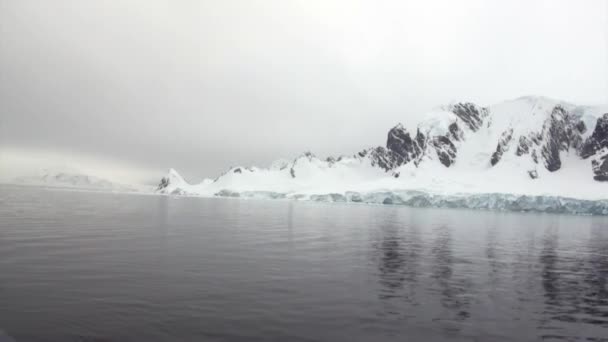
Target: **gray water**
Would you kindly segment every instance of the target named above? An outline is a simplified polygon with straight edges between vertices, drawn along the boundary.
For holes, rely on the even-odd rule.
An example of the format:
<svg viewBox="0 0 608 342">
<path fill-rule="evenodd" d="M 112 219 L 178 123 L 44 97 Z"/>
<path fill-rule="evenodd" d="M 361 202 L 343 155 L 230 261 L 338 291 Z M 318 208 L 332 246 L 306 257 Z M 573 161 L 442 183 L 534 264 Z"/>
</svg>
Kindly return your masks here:
<svg viewBox="0 0 608 342">
<path fill-rule="evenodd" d="M 337 205 L 287 201 L 179 198 L 62 191 L 0 186 L 0 341 L 539 341 L 608 341 L 608 218 L 409 208 L 397 206 Z"/>
</svg>

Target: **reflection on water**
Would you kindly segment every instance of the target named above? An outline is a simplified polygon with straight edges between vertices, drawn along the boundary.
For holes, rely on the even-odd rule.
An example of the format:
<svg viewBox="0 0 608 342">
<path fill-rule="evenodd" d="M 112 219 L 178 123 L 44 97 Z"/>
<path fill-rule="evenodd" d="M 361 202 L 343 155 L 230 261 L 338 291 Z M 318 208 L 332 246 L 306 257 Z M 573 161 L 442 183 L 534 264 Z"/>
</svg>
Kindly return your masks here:
<svg viewBox="0 0 608 342">
<path fill-rule="evenodd" d="M 539 328 L 545 331 L 542 338 L 567 339 L 576 339 L 579 335 L 570 331 L 565 327 L 577 325 L 581 334 L 586 334 L 590 331 L 603 331 L 604 340 L 608 338 L 605 334 L 608 327 L 608 290 L 607 286 L 608 262 L 608 240 L 604 232 L 607 228 L 603 222 L 593 222 L 590 231 L 590 237 L 588 243 L 575 249 L 562 249 L 559 245 L 559 226 L 553 226 L 546 229 L 540 259 L 542 267 L 542 288 L 544 289 L 545 305 Z"/>
<path fill-rule="evenodd" d="M 441 225 L 435 229 L 435 237 L 432 244 L 433 265 L 433 269 L 432 273 L 436 283 L 441 304 L 447 311 L 446 313 L 447 317 L 441 317 L 437 319 L 441 319 L 464 321 L 469 317 L 470 295 L 467 291 L 471 285 L 466 274 L 455 271 L 455 263 L 467 264 L 468 260 L 459 260 L 453 255 L 452 246 L 452 239 L 450 230 L 444 225 Z"/>
<path fill-rule="evenodd" d="M 222 340 L 359 341 L 407 340 L 436 341 L 608 341 L 608 222 L 607 218 L 497 213 L 350 205 L 324 205 L 283 201 L 252 201 L 133 196 L 8 188 L 0 188 L 0 316 L 0 341 L 111 341 Z"/>
<path fill-rule="evenodd" d="M 561 227 L 568 242 L 560 248 L 560 217 L 529 217 L 532 227 L 509 232 L 509 225 L 493 219 L 477 223 L 478 227 L 468 226 L 469 231 L 455 231 L 453 226 L 443 223 L 426 225 L 412 213 L 406 221 L 394 211 L 388 213 L 378 222 L 379 238 L 371 240 L 378 271 L 378 298 L 383 302 L 379 316 L 397 316 L 404 319 L 411 318 L 426 310 L 436 299 L 443 310 L 436 309 L 431 321 L 437 322 L 448 338 L 463 336 L 476 336 L 465 331 L 485 317 L 475 317 L 476 304 L 488 300 L 494 305 L 486 314 L 495 317 L 498 326 L 501 320 L 511 319 L 516 322 L 534 315 L 533 328 L 522 322 L 523 330 L 536 329 L 536 335 L 527 335 L 519 340 L 579 340 L 608 341 L 608 227 L 604 219 L 567 217 L 562 219 L 578 224 Z M 507 339 L 518 331 L 507 331 L 502 333 L 488 332 L 495 339 Z M 471 240 L 469 245 L 455 248 L 453 234 L 462 233 L 457 242 L 462 243 L 465 236 Z M 483 249 L 483 255 L 474 256 L 476 248 Z M 579 240 L 586 233 L 590 233 L 588 241 Z M 484 234 L 483 244 L 475 244 L 481 241 L 478 234 Z M 536 308 L 536 302 L 542 303 L 542 308 Z M 422 304 L 427 308 L 417 309 Z M 532 260 L 536 254 L 538 262 Z M 500 234 L 511 235 L 503 238 Z M 421 235 L 421 226 L 425 233 Z"/>
<path fill-rule="evenodd" d="M 592 225 L 588 253 L 588 263 L 585 270 L 582 271 L 587 288 L 583 295 L 582 301 L 584 310 L 587 315 L 586 322 L 603 326 L 608 328 L 608 232 L 606 232 L 607 227 L 598 223 L 600 222 L 596 222 Z"/>
</svg>

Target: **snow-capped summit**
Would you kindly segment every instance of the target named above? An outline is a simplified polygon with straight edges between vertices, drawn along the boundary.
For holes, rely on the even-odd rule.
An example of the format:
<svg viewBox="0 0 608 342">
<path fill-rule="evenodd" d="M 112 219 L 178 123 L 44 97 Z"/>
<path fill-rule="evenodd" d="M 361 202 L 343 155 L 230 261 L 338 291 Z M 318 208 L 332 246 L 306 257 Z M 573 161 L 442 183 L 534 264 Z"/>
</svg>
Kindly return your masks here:
<svg viewBox="0 0 608 342">
<path fill-rule="evenodd" d="M 291 161 L 283 160 L 276 161 L 268 168 L 232 168 L 214 180 L 195 185 L 188 184 L 173 171 L 160 182 L 159 192 L 211 196 L 215 195 L 246 196 L 264 193 L 271 198 L 283 197 L 356 201 L 373 198 L 372 202 L 410 203 L 395 197 L 395 192 L 414 191 L 425 196 L 412 201 L 419 204 L 453 203 L 444 197 L 466 194 L 502 194 L 516 197 L 500 200 L 505 202 L 522 200 L 519 196 L 542 196 L 531 203 L 541 203 L 544 199 L 570 197 L 580 199 L 601 200 L 605 207 L 593 207 L 592 212 L 608 213 L 608 178 L 608 118 L 608 107 L 579 106 L 545 97 L 528 96 L 485 107 L 468 102 L 456 102 L 429 112 L 416 126 L 410 127 L 398 124 L 388 131 L 386 143 L 382 146 L 368 148 L 350 156 L 319 158 L 308 151 Z M 379 198 L 370 194 L 389 194 L 389 198 Z M 543 211 L 560 211 L 561 209 L 543 207 Z M 557 207 L 562 206 L 565 200 L 557 200 Z"/>
<path fill-rule="evenodd" d="M 184 190 L 183 189 L 187 187 L 188 184 L 178 172 L 171 167 L 168 171 L 166 176 L 162 178 L 156 190 L 157 192 L 171 194 L 183 194 Z"/>
<path fill-rule="evenodd" d="M 521 170 L 522 173 L 543 168 L 550 172 L 558 171 L 562 165 L 562 154 L 572 153 L 586 159 L 602 147 L 601 139 L 605 134 L 601 125 L 603 118 L 599 116 L 599 108 L 589 107 L 581 107 L 543 97 L 524 97 L 485 108 L 469 103 L 459 103 L 448 106 L 443 110 L 430 112 L 416 128 L 415 135 L 401 125 L 397 125 L 389 131 L 385 153 L 389 161 L 382 164 L 389 170 L 413 162 L 417 165 L 426 160 L 436 159 L 447 168 L 457 164 L 474 165 L 478 168 L 485 168 L 502 163 L 528 164 L 529 170 Z M 590 153 L 582 153 L 584 149 L 590 150 Z M 595 138 L 588 138 L 590 134 L 595 134 Z"/>
</svg>

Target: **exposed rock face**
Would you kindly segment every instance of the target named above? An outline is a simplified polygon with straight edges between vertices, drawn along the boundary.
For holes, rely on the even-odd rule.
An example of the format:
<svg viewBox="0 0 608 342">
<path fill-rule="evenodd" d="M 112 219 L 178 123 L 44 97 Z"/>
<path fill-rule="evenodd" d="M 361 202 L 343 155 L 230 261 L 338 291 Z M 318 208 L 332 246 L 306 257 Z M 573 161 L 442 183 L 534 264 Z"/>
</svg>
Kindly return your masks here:
<svg viewBox="0 0 608 342">
<path fill-rule="evenodd" d="M 395 158 L 392 152 L 380 146 L 369 150 L 362 151 L 357 154 L 361 157 L 369 157 L 371 162 L 372 166 L 378 166 L 386 171 L 391 170 L 399 166 L 395 164 Z"/>
<path fill-rule="evenodd" d="M 597 159 L 592 161 L 592 169 L 594 173 L 595 174 L 594 179 L 598 181 L 608 181 L 608 153 Z"/>
<path fill-rule="evenodd" d="M 407 163 L 415 159 L 421 155 L 424 148 L 421 144 L 424 144 L 424 137 L 420 131 L 418 130 L 415 138 L 412 138 L 407 130 L 400 124 L 397 125 L 389 131 L 386 145 L 392 156 L 393 164 L 399 166 Z"/>
<path fill-rule="evenodd" d="M 186 183 L 182 177 L 173 169 L 169 169 L 169 170 L 166 176 L 162 178 L 158 186 L 157 187 L 156 192 L 160 193 L 169 194 L 184 194 L 184 191 L 181 189 Z"/>
<path fill-rule="evenodd" d="M 163 177 L 160 182 L 156 189 L 157 191 L 162 190 L 168 187 L 170 183 L 168 177 Z"/>
<path fill-rule="evenodd" d="M 464 132 L 457 122 L 452 122 L 448 127 L 448 131 L 445 135 L 427 136 L 418 129 L 414 137 L 405 129 L 403 125 L 399 124 L 389 131 L 387 139 L 386 149 L 380 147 L 370 150 L 365 151 L 361 157 L 368 155 L 371 159 L 373 165 L 378 165 L 387 171 L 408 163 L 413 161 L 417 165 L 422 157 L 434 152 L 437 156 L 439 160 L 444 166 L 449 167 L 455 162 L 457 154 L 456 142 L 465 140 Z M 448 107 L 448 110 L 455 114 L 467 128 L 475 132 L 482 126 L 484 118 L 488 115 L 487 109 L 479 107 L 471 103 L 458 103 Z"/>
<path fill-rule="evenodd" d="M 464 133 L 461 128 L 460 128 L 456 122 L 455 122 L 451 124 L 450 125 L 448 129 L 449 129 L 449 134 L 450 138 L 455 140 L 456 141 L 460 141 L 464 139 Z"/>
<path fill-rule="evenodd" d="M 450 110 L 464 122 L 472 131 L 476 131 L 482 126 L 484 118 L 487 116 L 488 112 L 486 108 L 478 108 L 475 104 L 471 103 L 458 103 L 450 107 Z"/>
<path fill-rule="evenodd" d="M 535 164 L 541 163 L 547 170 L 553 172 L 559 170 L 562 165 L 560 154 L 567 151 L 574 151 L 584 158 L 596 155 L 598 151 L 604 148 L 608 148 L 608 113 L 600 118 L 592 135 L 587 141 L 583 142 L 582 136 L 587 129 L 579 115 L 572 114 L 560 105 L 555 105 L 540 129 L 536 131 L 530 131 L 523 135 L 517 136 L 512 127 L 503 132 L 497 143 L 495 152 L 491 156 L 490 162 L 493 167 L 499 163 L 505 153 L 513 153 L 518 157 L 529 156 Z M 463 126 L 476 133 L 482 126 L 489 113 L 487 109 L 478 107 L 471 103 L 458 103 L 447 108 L 460 119 L 449 124 L 446 135 L 427 136 L 418 129 L 414 137 L 400 124 L 391 129 L 388 134 L 386 148 L 379 147 L 361 152 L 358 156 L 370 158 L 372 165 L 376 165 L 387 171 L 393 170 L 402 165 L 412 162 L 417 166 L 424 156 L 435 154 L 442 165 L 449 167 L 455 163 L 458 152 L 458 143 L 466 139 Z M 596 179 L 603 178 L 604 159 L 594 161 L 594 170 L 599 170 L 596 174 Z M 538 172 L 534 170 L 527 173 L 533 179 L 538 178 Z M 517 149 L 513 152 L 508 152 L 514 143 Z"/>
<path fill-rule="evenodd" d="M 491 165 L 493 166 L 497 164 L 500 160 L 502 156 L 508 149 L 509 144 L 512 138 L 513 133 L 513 129 L 510 129 L 504 132 L 503 132 L 501 136 L 497 145 L 496 151 L 492 154 L 491 161 Z"/>
<path fill-rule="evenodd" d="M 517 137 L 517 147 L 514 155 L 521 156 L 530 155 L 534 163 L 542 162 L 545 168 L 552 172 L 559 170 L 562 164 L 560 152 L 572 150 L 579 152 L 583 147 L 583 143 L 582 134 L 586 131 L 586 127 L 579 117 L 568 112 L 563 107 L 558 105 L 553 108 L 549 116 L 544 123 L 540 131 L 531 131 L 525 135 L 515 136 L 512 129 L 503 133 L 498 143 L 496 151 L 492 156 L 491 163 L 494 166 L 499 162 L 503 154 L 507 152 L 511 141 Z"/>
<path fill-rule="evenodd" d="M 574 118 L 560 106 L 555 106 L 549 119 L 545 124 L 543 131 L 543 135 L 545 139 L 541 152 L 546 169 L 552 172 L 559 170 L 561 166 L 560 151 L 567 151 L 571 147 L 579 149 L 582 143 L 581 133 L 577 128 L 579 121 Z"/>
<path fill-rule="evenodd" d="M 457 142 L 465 140 L 465 133 L 458 123 L 463 124 L 469 129 L 474 132 L 478 131 L 484 123 L 484 119 L 488 116 L 488 109 L 479 107 L 472 103 L 458 103 L 448 107 L 448 110 L 454 114 L 460 121 L 452 122 L 448 127 L 448 132 L 444 135 L 426 137 L 418 131 L 416 140 L 421 151 L 419 158 L 425 154 L 432 153 L 429 149 L 435 152 L 439 160 L 444 166 L 449 167 L 455 163 L 457 155 Z"/>
<path fill-rule="evenodd" d="M 518 142 L 518 146 L 516 150 L 516 155 L 519 156 L 530 154 L 535 163 L 538 163 L 538 158 L 537 160 L 538 152 L 537 152 L 541 145 L 542 139 L 542 134 L 533 132 L 526 136 L 520 136 Z"/>
<path fill-rule="evenodd" d="M 518 146 L 516 151 L 516 155 L 519 156 L 530 153 L 530 149 L 531 141 L 528 137 L 524 136 L 520 136 L 519 139 Z"/>
<path fill-rule="evenodd" d="M 604 148 L 597 152 L 594 158 L 592 158 L 591 164 L 594 175 L 594 179 L 597 181 L 608 181 L 608 148 Z"/>
<path fill-rule="evenodd" d="M 440 161 L 444 166 L 448 167 L 454 163 L 456 156 L 456 147 L 448 137 L 442 136 L 437 136 L 432 139 L 432 145 L 434 148 Z"/>
<path fill-rule="evenodd" d="M 581 157 L 585 159 L 595 154 L 600 150 L 604 148 L 608 148 L 608 112 L 601 117 L 597 121 L 595 129 L 591 136 L 586 140 L 581 150 Z"/>
<path fill-rule="evenodd" d="M 581 157 L 585 159 L 595 155 L 592 161 L 592 169 L 594 173 L 594 179 L 598 181 L 608 181 L 608 112 L 601 117 L 597 121 L 595 129 L 591 136 L 586 140 L 581 149 Z"/>
</svg>

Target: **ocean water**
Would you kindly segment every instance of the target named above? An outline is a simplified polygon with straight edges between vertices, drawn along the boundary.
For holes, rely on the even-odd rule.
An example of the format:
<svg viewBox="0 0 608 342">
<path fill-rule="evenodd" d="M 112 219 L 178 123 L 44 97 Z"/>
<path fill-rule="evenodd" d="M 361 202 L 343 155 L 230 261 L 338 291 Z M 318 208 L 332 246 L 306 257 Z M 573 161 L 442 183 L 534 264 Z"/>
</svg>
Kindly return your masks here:
<svg viewBox="0 0 608 342">
<path fill-rule="evenodd" d="M 542 341 L 608 341 L 608 217 L 596 217 L 510 213 L 347 204 L 330 204 L 275 200 L 210 199 L 80 192 L 27 187 L 1 186 L 0 191 L 0 341 Z"/>
</svg>

